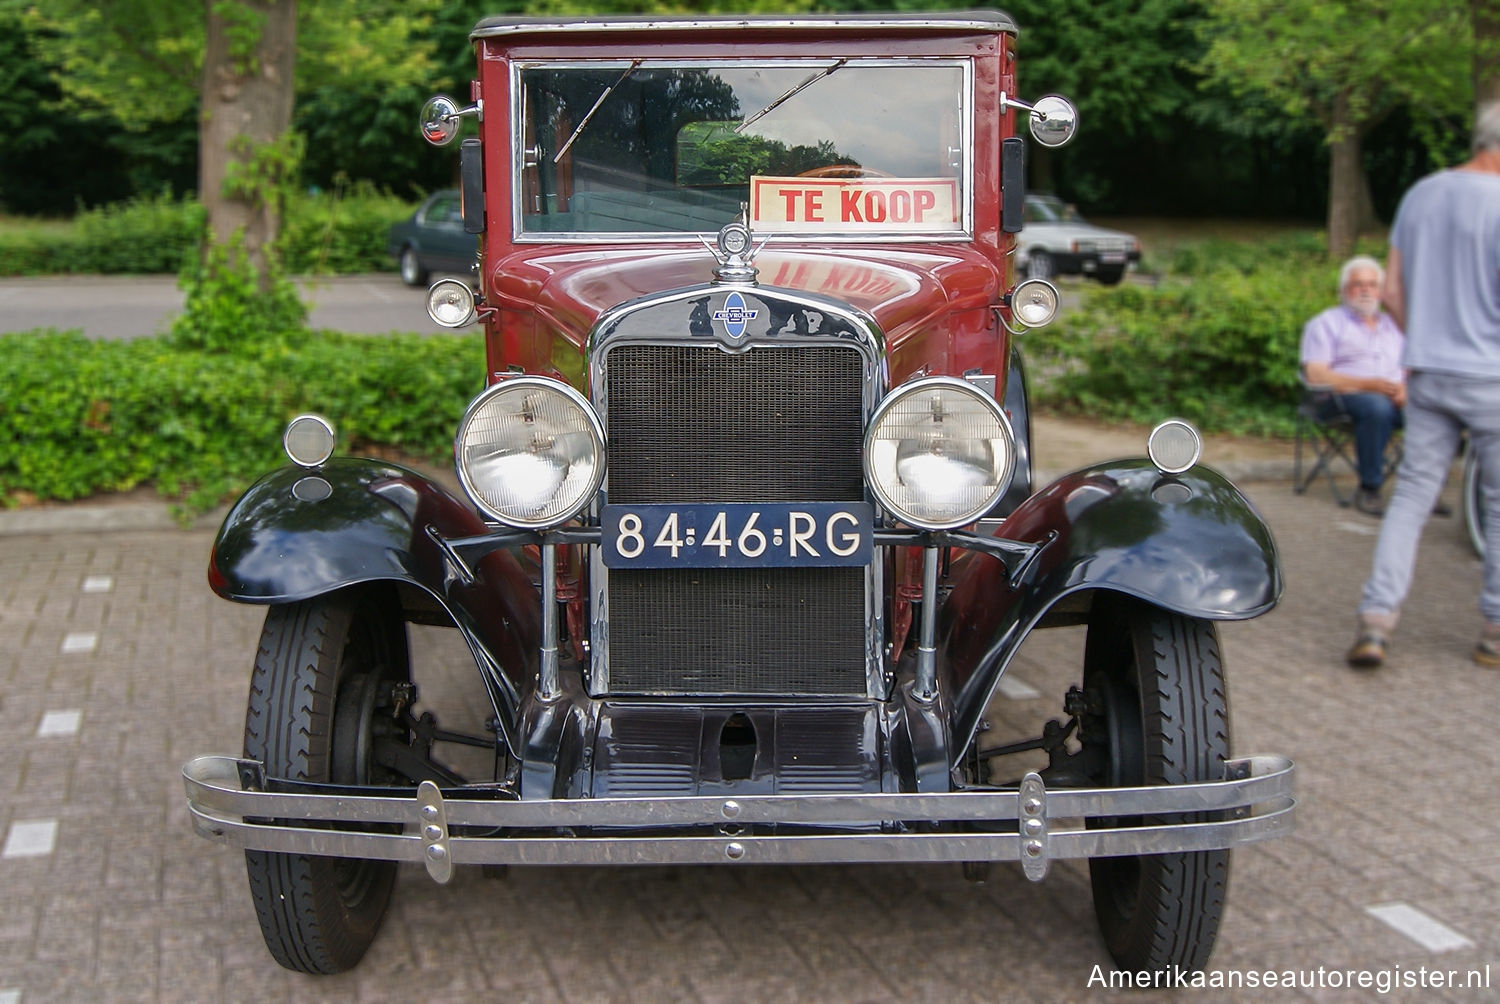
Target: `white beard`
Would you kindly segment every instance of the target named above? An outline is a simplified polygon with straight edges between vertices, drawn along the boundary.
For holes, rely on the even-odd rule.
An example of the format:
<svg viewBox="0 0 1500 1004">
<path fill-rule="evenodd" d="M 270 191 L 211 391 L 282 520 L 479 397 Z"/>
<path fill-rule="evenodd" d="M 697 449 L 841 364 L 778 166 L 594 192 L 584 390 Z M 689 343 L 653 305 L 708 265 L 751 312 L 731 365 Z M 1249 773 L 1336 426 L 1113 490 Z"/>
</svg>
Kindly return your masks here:
<svg viewBox="0 0 1500 1004">
<path fill-rule="evenodd" d="M 1375 318 L 1379 312 L 1380 307 L 1379 298 L 1373 296 L 1367 297 L 1350 298 L 1346 305 L 1363 319 L 1368 320 Z"/>
</svg>

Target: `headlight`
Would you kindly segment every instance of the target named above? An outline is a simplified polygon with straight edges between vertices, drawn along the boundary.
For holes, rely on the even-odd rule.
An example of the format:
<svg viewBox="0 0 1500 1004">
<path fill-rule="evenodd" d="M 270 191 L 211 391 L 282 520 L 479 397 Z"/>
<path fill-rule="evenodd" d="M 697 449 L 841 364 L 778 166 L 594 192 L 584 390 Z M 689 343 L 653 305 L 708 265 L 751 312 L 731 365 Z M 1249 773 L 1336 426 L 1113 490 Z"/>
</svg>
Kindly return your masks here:
<svg viewBox="0 0 1500 1004">
<path fill-rule="evenodd" d="M 974 386 L 956 378 L 936 377 L 915 381 L 893 391 L 879 405 L 866 432 L 864 458 L 866 479 L 881 505 L 907 524 L 924 529 L 949 529 L 969 524 L 990 510 L 1008 488 L 1014 469 L 1014 435 L 997 401 Z"/>
<path fill-rule="evenodd" d="M 1028 328 L 1045 326 L 1055 318 L 1059 307 L 1059 295 L 1055 287 L 1043 279 L 1028 279 L 1018 284 L 1011 294 L 1010 304 L 1013 317 Z"/>
<path fill-rule="evenodd" d="M 442 279 L 432 284 L 428 292 L 427 310 L 432 320 L 439 325 L 451 328 L 463 327 L 473 321 L 476 314 L 474 293 L 465 283 L 454 279 Z"/>
<path fill-rule="evenodd" d="M 457 472 L 465 490 L 479 508 L 502 523 L 523 528 L 546 528 L 566 522 L 587 506 L 601 485 L 605 469 L 604 436 L 599 419 L 584 397 L 568 385 L 543 377 L 514 377 L 488 388 L 469 406 L 458 429 L 455 445 Z"/>
<path fill-rule="evenodd" d="M 335 435 L 332 425 L 323 417 L 313 414 L 302 414 L 291 420 L 284 433 L 283 445 L 288 457 L 296 464 L 305 468 L 312 469 L 322 466 L 332 454 L 335 443 Z"/>
<path fill-rule="evenodd" d="M 1181 419 L 1170 419 L 1161 423 L 1153 430 L 1148 439 L 1148 455 L 1157 468 L 1165 474 L 1180 474 L 1190 469 L 1197 461 L 1201 453 L 1201 437 L 1194 427 Z"/>
</svg>

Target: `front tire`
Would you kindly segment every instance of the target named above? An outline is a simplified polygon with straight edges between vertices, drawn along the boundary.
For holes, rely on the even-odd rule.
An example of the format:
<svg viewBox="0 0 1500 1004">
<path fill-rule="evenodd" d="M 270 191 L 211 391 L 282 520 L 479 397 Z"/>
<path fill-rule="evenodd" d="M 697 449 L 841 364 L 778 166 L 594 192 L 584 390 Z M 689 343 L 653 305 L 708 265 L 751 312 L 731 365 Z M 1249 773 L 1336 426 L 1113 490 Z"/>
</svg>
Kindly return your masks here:
<svg viewBox="0 0 1500 1004">
<path fill-rule="evenodd" d="M 1096 273 L 1096 278 L 1102 285 L 1109 286 L 1117 285 L 1123 280 L 1126 270 L 1124 266 L 1100 266 Z"/>
<path fill-rule="evenodd" d="M 414 249 L 408 245 L 402 249 L 399 261 L 400 275 L 403 282 L 410 286 L 419 286 L 424 285 L 429 277 L 428 270 L 423 267 Z"/>
<path fill-rule="evenodd" d="M 268 777 L 354 785 L 402 783 L 372 762 L 373 735 L 383 730 L 405 733 L 390 714 L 392 685 L 409 679 L 406 632 L 399 610 L 390 594 L 376 591 L 348 591 L 269 609 L 255 662 L 247 710 L 244 756 L 263 762 Z M 396 863 L 249 850 L 245 852 L 249 885 L 266 946 L 280 965 L 298 972 L 330 974 L 347 970 L 359 961 L 376 935 L 389 903 L 396 875 Z"/>
<path fill-rule="evenodd" d="M 1222 779 L 1229 748 L 1227 693 L 1214 623 L 1186 617 L 1133 601 L 1100 602 L 1089 628 L 1085 664 L 1085 692 L 1094 695 L 1097 714 L 1089 740 L 1106 747 L 1108 767 L 1103 781 L 1112 786 L 1175 784 Z M 1090 870 L 1096 916 L 1107 947 L 1121 969 L 1163 971 L 1174 965 L 1193 972 L 1204 966 L 1214 946 L 1224 906 L 1229 874 L 1229 851 L 1212 851 L 1090 859 Z"/>
</svg>

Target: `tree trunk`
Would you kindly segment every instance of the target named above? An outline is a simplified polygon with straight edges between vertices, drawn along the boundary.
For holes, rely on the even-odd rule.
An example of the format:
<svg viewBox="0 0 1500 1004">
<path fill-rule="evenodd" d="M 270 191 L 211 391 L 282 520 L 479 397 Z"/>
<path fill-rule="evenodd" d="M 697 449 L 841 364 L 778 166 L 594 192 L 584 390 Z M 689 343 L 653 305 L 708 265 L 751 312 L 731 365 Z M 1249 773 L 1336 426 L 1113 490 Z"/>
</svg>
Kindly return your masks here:
<svg viewBox="0 0 1500 1004">
<path fill-rule="evenodd" d="M 1362 140 L 1357 161 L 1360 165 L 1358 177 L 1356 227 L 1356 236 L 1373 232 L 1377 229 L 1379 222 L 1374 206 L 1372 191 L 1368 172 L 1363 169 L 1362 158 Z"/>
<path fill-rule="evenodd" d="M 1473 63 L 1473 73 L 1476 109 L 1488 102 L 1500 100 L 1500 0 L 1471 0 L 1472 19 L 1475 44 Z"/>
<path fill-rule="evenodd" d="M 287 135 L 292 121 L 297 13 L 295 0 L 204 0 L 208 33 L 202 76 L 199 164 L 199 196 L 206 209 L 212 242 L 224 243 L 241 233 L 247 257 L 267 286 L 266 246 L 277 238 L 281 207 L 275 198 L 265 162 L 256 163 L 257 155 Z"/>
<path fill-rule="evenodd" d="M 1334 99 L 1330 135 L 1330 170 L 1327 227 L 1330 259 L 1343 260 L 1351 253 L 1362 224 L 1362 209 L 1374 215 L 1361 201 L 1368 200 L 1368 183 L 1364 174 L 1360 127 L 1353 119 L 1348 92 L 1342 92 Z"/>
</svg>

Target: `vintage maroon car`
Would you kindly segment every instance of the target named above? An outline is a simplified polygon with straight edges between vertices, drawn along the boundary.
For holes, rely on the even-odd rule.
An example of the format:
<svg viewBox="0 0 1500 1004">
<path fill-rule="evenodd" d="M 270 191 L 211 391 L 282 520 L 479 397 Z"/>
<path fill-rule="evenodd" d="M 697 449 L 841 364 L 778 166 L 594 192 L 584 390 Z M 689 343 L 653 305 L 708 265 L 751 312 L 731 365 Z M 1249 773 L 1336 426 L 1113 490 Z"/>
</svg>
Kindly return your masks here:
<svg viewBox="0 0 1500 1004">
<path fill-rule="evenodd" d="M 1025 375 L 1010 335 L 1052 319 L 1057 293 L 1043 281 L 1012 284 L 1011 260 L 1025 196 L 1023 121 L 1042 144 L 1066 142 L 1077 118 L 1063 98 L 1017 102 L 1013 23 L 1000 13 L 593 20 L 483 19 L 473 31 L 478 71 L 468 108 L 439 96 L 422 116 L 428 140 L 447 143 L 473 118 L 459 161 L 467 229 L 479 236 L 477 287 L 441 280 L 428 294 L 435 319 L 484 325 L 488 364 L 484 389 L 455 421 L 460 498 L 413 472 L 376 460 L 333 458 L 333 427 L 313 414 L 293 419 L 284 441 L 293 465 L 265 476 L 231 510 L 214 545 L 208 577 L 220 597 L 269 608 L 252 675 L 243 756 L 201 756 L 184 769 L 197 832 L 246 851 L 251 891 L 268 948 L 285 967 L 323 973 L 353 966 L 376 935 L 400 861 L 419 862 L 440 882 L 462 864 L 956 862 L 973 874 L 1007 860 L 1039 880 L 1054 858 L 1090 858 L 1096 911 L 1108 950 L 1128 970 L 1201 966 L 1215 942 L 1232 847 L 1290 830 L 1292 764 L 1276 755 L 1233 759 L 1215 621 L 1255 617 L 1275 605 L 1282 585 L 1272 535 L 1235 488 L 1198 460 L 1198 435 L 1182 422 L 1163 422 L 1143 456 L 1080 469 L 1034 492 Z M 985 745 L 986 708 L 1023 639 L 1055 625 L 1087 625 L 1086 652 L 1056 720 L 1025 742 Z M 439 727 L 409 654 L 407 623 L 451 625 L 471 652 L 490 731 L 471 735 Z M 478 772 L 452 766 L 464 746 L 484 749 Z"/>
</svg>

